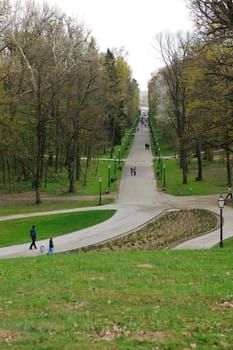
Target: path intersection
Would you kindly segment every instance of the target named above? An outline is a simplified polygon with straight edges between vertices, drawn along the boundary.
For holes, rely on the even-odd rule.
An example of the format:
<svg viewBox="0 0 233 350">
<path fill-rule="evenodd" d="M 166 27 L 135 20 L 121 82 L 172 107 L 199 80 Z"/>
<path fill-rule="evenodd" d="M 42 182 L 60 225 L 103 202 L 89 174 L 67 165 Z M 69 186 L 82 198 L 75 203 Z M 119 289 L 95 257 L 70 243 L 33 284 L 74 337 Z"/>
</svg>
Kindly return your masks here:
<svg viewBox="0 0 233 350">
<path fill-rule="evenodd" d="M 219 210 L 216 195 L 202 196 L 175 197 L 167 194 L 157 189 L 153 166 L 153 158 L 151 150 L 144 146 L 150 143 L 150 133 L 148 127 L 139 127 L 135 135 L 134 141 L 129 154 L 126 160 L 115 203 L 108 205 L 84 208 L 65 210 L 61 210 L 43 213 L 37 213 L 4 217 L 0 217 L 1 222 L 3 220 L 31 216 L 35 216 L 35 225 L 40 226 L 36 221 L 36 216 L 47 215 L 58 213 L 93 210 L 111 209 L 115 209 L 116 213 L 108 220 L 97 225 L 61 236 L 54 238 L 55 248 L 55 252 L 60 253 L 99 243 L 129 232 L 149 222 L 167 210 L 186 208 L 200 208 L 207 209 L 219 214 Z M 215 245 L 219 242 L 219 229 L 203 236 L 181 243 L 172 249 L 208 249 Z M 29 250 L 29 241 L 28 243 L 9 247 L 0 248 L 0 258 L 27 257 L 40 255 L 40 250 Z M 224 239 L 231 237 L 233 233 L 232 227 L 233 223 L 232 209 L 226 206 L 223 213 L 224 221 Z M 136 167 L 136 175 L 131 175 L 130 167 Z M 37 241 L 38 247 L 45 242 Z"/>
</svg>

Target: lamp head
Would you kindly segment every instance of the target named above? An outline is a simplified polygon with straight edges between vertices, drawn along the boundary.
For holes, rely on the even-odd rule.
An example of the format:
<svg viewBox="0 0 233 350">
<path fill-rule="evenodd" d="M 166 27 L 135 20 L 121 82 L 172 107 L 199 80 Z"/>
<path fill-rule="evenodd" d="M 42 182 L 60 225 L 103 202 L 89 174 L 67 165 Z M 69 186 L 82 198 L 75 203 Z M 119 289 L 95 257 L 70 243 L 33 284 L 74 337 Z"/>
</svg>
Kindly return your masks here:
<svg viewBox="0 0 233 350">
<path fill-rule="evenodd" d="M 221 193 L 218 199 L 218 204 L 220 209 L 223 209 L 224 207 L 224 203 L 225 205 L 224 200 L 224 199 L 222 195 Z"/>
</svg>

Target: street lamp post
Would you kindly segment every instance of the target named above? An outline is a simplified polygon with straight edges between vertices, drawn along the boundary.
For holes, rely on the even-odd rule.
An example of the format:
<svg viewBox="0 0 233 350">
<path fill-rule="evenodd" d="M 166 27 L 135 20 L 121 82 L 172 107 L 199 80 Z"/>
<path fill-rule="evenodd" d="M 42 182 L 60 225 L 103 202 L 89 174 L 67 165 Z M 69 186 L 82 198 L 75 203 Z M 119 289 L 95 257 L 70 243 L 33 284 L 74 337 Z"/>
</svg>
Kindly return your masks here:
<svg viewBox="0 0 233 350">
<path fill-rule="evenodd" d="M 114 179 L 116 176 L 116 156 L 114 156 Z"/>
<path fill-rule="evenodd" d="M 163 169 L 162 162 L 163 164 L 162 159 L 163 158 L 159 158 L 160 162 L 160 174 L 159 178 L 161 181 L 162 178 L 162 174 L 163 176 L 162 171 L 162 167 Z"/>
<path fill-rule="evenodd" d="M 163 174 L 163 188 L 162 188 L 164 192 L 166 189 L 166 166 L 164 163 L 163 171 L 164 169 Z"/>
<path fill-rule="evenodd" d="M 102 191 L 102 177 L 99 177 L 99 205 L 103 204 L 102 203 L 102 199 L 101 197 Z"/>
<path fill-rule="evenodd" d="M 218 199 L 218 203 L 220 211 L 220 246 L 222 249 L 223 245 L 223 216 L 222 214 L 224 206 L 224 199 L 222 195 L 223 194 L 221 194 Z"/>
<path fill-rule="evenodd" d="M 124 143 L 122 143 L 122 160 L 124 157 Z"/>
<path fill-rule="evenodd" d="M 110 168 L 111 168 L 110 164 L 108 164 L 108 190 L 110 193 Z"/>
</svg>

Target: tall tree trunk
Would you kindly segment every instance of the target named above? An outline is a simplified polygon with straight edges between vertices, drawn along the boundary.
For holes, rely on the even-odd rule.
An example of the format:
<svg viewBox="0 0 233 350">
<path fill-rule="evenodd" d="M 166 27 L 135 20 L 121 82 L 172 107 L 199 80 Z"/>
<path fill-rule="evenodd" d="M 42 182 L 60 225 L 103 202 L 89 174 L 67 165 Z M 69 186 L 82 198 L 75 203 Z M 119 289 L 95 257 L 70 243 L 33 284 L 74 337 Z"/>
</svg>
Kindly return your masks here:
<svg viewBox="0 0 233 350">
<path fill-rule="evenodd" d="M 3 151 L 1 156 L 2 162 L 2 178 L 4 189 L 6 185 L 6 173 L 5 160 L 5 156 Z"/>
<path fill-rule="evenodd" d="M 79 122 L 77 122 L 76 129 L 76 134 L 75 132 L 76 138 L 76 168 L 75 175 L 76 181 L 78 181 L 80 180 L 81 168 L 81 162 L 80 145 L 80 139 L 79 126 Z"/>
<path fill-rule="evenodd" d="M 230 187 L 232 184 L 232 176 L 231 161 L 230 153 L 227 149 L 226 152 L 226 162 L 227 178 L 227 182 Z"/>
<path fill-rule="evenodd" d="M 202 160 L 200 148 L 199 143 L 197 143 L 196 146 L 196 153 L 198 165 L 198 172 L 196 180 L 198 181 L 202 181 L 203 180 L 202 171 Z"/>
<path fill-rule="evenodd" d="M 87 184 L 87 178 L 89 165 L 91 156 L 91 145 L 89 142 L 87 155 L 86 162 L 84 177 L 84 186 L 88 185 Z"/>
<path fill-rule="evenodd" d="M 35 183 L 36 204 L 40 204 L 41 202 L 41 196 L 40 194 L 42 177 L 43 173 L 43 168 L 44 156 L 46 140 L 46 133 L 45 118 L 44 121 L 42 116 L 37 126 L 37 137 L 38 145 L 36 162 Z"/>
<path fill-rule="evenodd" d="M 73 138 L 72 138 L 67 146 L 67 161 L 68 171 L 69 187 L 68 191 L 69 193 L 73 193 L 75 190 L 74 172 L 75 166 L 74 161 L 75 153 L 74 151 L 75 147 Z"/>
<path fill-rule="evenodd" d="M 187 150 L 185 142 L 184 143 L 181 139 L 180 144 L 180 162 L 182 170 L 182 174 L 183 178 L 182 182 L 183 184 L 187 184 L 188 182 L 187 178 L 188 172 L 188 165 Z"/>
<path fill-rule="evenodd" d="M 71 157 L 68 161 L 68 170 L 69 184 L 69 188 L 68 192 L 70 193 L 74 193 L 75 189 L 74 180 L 74 163 L 72 158 Z"/>
<path fill-rule="evenodd" d="M 204 155 L 204 159 L 208 161 L 213 161 L 213 152 L 211 148 L 205 148 Z"/>
<path fill-rule="evenodd" d="M 11 191 L 11 169 L 9 161 L 9 158 L 6 163 L 7 164 L 7 168 L 8 182 L 8 190 Z"/>
</svg>

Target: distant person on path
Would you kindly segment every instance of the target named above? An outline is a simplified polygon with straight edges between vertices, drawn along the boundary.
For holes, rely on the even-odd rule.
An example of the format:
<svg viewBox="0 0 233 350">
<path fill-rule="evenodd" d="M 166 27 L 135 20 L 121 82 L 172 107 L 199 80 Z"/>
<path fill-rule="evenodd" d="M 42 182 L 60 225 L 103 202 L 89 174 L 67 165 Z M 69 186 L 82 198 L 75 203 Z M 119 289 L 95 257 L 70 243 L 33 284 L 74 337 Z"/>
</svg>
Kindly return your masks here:
<svg viewBox="0 0 233 350">
<path fill-rule="evenodd" d="M 136 175 L 136 165 L 133 170 L 134 174 L 135 177 Z"/>
<path fill-rule="evenodd" d="M 53 240 L 51 237 L 49 241 L 49 247 L 47 255 L 48 254 L 49 255 L 53 254 L 54 250 L 54 245 Z"/>
<path fill-rule="evenodd" d="M 226 201 L 228 198 L 232 199 L 233 197 L 232 192 L 232 188 L 229 184 L 228 191 L 228 192 L 225 198 Z"/>
<path fill-rule="evenodd" d="M 30 231 L 30 236 L 32 241 L 30 246 L 29 249 L 31 250 L 33 246 L 35 249 L 37 249 L 36 245 L 35 241 L 36 243 L 36 237 L 37 239 L 35 225 L 33 225 Z"/>
<path fill-rule="evenodd" d="M 132 166 L 130 168 L 130 173 L 132 177 L 133 175 L 134 170 Z"/>
</svg>

